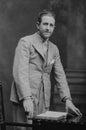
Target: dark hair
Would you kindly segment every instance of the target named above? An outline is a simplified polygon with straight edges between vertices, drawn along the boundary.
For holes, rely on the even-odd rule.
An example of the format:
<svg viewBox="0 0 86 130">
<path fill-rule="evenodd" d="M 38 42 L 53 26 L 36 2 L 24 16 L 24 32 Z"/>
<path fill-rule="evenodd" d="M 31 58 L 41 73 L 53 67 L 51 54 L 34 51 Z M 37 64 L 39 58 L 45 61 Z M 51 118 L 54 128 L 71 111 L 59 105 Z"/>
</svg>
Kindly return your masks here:
<svg viewBox="0 0 86 130">
<path fill-rule="evenodd" d="M 53 17 L 55 20 L 56 17 L 53 11 L 49 10 L 45 10 L 41 11 L 38 15 L 37 22 L 40 23 L 41 23 L 41 18 L 45 15 L 49 15 Z"/>
</svg>

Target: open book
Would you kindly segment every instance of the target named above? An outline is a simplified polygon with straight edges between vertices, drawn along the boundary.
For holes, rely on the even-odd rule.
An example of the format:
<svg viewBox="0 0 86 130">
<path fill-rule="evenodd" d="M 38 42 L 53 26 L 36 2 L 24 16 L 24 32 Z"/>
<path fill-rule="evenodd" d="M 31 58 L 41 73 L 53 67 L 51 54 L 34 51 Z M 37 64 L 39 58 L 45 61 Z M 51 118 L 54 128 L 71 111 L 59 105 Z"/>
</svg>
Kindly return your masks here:
<svg viewBox="0 0 86 130">
<path fill-rule="evenodd" d="M 37 115 L 37 118 L 42 119 L 53 119 L 56 120 L 54 119 L 58 120 L 66 118 L 67 114 L 67 112 L 63 112 L 51 111 L 47 111 L 47 112 Z"/>
</svg>

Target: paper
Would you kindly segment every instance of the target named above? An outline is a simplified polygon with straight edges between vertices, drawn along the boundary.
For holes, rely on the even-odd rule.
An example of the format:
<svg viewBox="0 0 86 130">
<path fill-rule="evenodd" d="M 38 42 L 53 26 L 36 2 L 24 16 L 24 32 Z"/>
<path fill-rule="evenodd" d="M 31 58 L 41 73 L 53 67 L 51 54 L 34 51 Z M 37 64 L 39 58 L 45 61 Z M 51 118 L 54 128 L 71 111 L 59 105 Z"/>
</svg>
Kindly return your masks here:
<svg viewBox="0 0 86 130">
<path fill-rule="evenodd" d="M 67 112 L 61 112 L 51 111 L 47 111 L 47 112 L 37 115 L 39 117 L 50 117 L 53 118 L 51 117 L 56 118 L 62 117 L 67 115 Z"/>
</svg>

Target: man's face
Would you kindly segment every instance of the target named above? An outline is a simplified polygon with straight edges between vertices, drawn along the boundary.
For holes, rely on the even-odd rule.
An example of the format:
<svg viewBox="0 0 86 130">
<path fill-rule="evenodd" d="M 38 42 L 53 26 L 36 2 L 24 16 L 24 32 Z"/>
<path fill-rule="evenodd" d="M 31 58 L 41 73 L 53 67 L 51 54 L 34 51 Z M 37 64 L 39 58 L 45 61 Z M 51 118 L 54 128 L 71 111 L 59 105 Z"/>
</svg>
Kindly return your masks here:
<svg viewBox="0 0 86 130">
<path fill-rule="evenodd" d="M 55 19 L 51 16 L 47 15 L 43 15 L 45 16 L 42 16 L 41 23 L 37 25 L 37 27 L 41 36 L 45 39 L 48 39 L 52 34 L 54 30 L 55 24 Z"/>
</svg>

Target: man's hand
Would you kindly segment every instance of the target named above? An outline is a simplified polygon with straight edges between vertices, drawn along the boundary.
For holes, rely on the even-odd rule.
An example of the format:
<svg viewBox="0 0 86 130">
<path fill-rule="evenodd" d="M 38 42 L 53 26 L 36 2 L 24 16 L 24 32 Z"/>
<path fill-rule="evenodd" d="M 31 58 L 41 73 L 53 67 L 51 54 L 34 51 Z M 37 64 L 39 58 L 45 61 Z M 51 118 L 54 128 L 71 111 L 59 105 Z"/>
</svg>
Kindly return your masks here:
<svg viewBox="0 0 86 130">
<path fill-rule="evenodd" d="M 66 102 L 66 110 L 68 114 L 74 115 L 81 116 L 82 114 L 79 109 L 75 107 L 75 106 L 72 102 L 71 100 L 67 99 Z"/>
<path fill-rule="evenodd" d="M 32 99 L 24 99 L 23 101 L 23 105 L 25 112 L 27 116 L 27 118 L 32 118 L 33 116 L 33 103 Z"/>
</svg>

